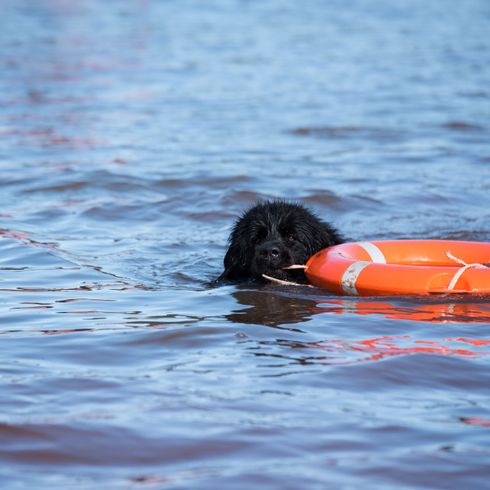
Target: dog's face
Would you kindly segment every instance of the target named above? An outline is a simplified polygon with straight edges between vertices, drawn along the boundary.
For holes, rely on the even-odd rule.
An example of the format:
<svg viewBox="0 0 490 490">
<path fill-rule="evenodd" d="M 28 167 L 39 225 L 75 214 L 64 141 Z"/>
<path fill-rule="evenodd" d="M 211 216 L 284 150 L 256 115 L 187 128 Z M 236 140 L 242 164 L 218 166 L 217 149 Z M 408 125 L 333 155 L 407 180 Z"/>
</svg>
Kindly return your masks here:
<svg viewBox="0 0 490 490">
<path fill-rule="evenodd" d="M 285 270 L 284 268 L 294 264 L 304 264 L 315 252 L 342 241 L 334 228 L 319 219 L 306 208 L 297 204 L 279 201 L 261 203 L 251 208 L 236 222 L 231 234 L 229 247 L 224 260 L 225 270 L 220 279 L 236 280 L 257 279 L 262 280 L 264 274 L 278 279 L 300 282 L 307 282 L 302 270 Z"/>
</svg>

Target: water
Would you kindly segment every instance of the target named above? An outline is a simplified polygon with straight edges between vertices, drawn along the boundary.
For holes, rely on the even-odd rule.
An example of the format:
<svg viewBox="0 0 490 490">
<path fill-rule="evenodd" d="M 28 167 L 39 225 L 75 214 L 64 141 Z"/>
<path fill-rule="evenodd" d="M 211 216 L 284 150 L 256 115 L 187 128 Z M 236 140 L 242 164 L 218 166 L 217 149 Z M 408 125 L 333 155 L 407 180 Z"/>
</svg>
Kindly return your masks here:
<svg viewBox="0 0 490 490">
<path fill-rule="evenodd" d="M 487 488 L 490 475 L 490 306 L 488 298 L 342 298 L 314 289 L 267 285 L 208 287 L 219 273 L 230 226 L 243 209 L 261 198 L 286 197 L 304 202 L 352 239 L 443 238 L 490 241 L 490 88 L 490 5 L 486 0 L 448 1 L 259 2 L 240 0 L 170 2 L 79 0 L 3 0 L 0 36 L 0 254 L 1 348 L 0 475 L 3 489 L 138 488 L 246 489 Z"/>
</svg>

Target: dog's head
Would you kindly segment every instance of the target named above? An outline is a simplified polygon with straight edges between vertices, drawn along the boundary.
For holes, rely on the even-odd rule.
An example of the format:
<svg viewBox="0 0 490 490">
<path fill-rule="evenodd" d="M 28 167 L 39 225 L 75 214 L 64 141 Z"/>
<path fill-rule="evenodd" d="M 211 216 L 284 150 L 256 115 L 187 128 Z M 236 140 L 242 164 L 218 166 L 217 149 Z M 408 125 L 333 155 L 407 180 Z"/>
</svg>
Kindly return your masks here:
<svg viewBox="0 0 490 490">
<path fill-rule="evenodd" d="M 300 282 L 306 282 L 304 274 L 301 270 L 283 270 L 293 264 L 305 264 L 310 257 L 321 249 L 341 242 L 341 238 L 337 231 L 328 224 L 322 221 L 302 205 L 281 201 L 268 201 L 256 205 L 244 213 L 236 222 L 229 239 L 229 248 L 224 259 L 225 270 L 220 279 L 236 280 L 253 279 L 262 280 L 263 274 L 279 279 Z"/>
</svg>

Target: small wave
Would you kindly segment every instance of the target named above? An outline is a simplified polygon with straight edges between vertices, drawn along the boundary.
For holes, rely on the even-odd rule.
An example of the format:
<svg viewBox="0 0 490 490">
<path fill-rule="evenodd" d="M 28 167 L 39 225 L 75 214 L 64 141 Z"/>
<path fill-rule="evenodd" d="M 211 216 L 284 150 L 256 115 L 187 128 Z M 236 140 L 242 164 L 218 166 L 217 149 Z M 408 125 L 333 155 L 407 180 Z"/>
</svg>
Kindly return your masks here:
<svg viewBox="0 0 490 490">
<path fill-rule="evenodd" d="M 320 126 L 318 127 L 300 127 L 289 130 L 288 133 L 297 136 L 321 138 L 322 139 L 348 139 L 352 138 L 376 140 L 387 140 L 392 141 L 395 139 L 400 139 L 403 135 L 399 130 L 392 128 L 373 127 L 353 126 Z"/>
<path fill-rule="evenodd" d="M 441 128 L 446 129 L 451 131 L 462 132 L 471 132 L 475 131 L 478 132 L 486 130 L 484 127 L 478 124 L 460 121 L 450 121 L 441 125 Z"/>
</svg>

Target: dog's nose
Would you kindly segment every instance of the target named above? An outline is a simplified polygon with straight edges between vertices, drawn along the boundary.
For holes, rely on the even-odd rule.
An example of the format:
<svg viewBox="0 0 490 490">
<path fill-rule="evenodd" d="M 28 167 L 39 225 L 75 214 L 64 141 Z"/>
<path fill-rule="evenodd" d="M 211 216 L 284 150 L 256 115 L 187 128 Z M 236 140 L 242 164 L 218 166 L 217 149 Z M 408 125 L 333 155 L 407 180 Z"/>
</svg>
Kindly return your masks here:
<svg viewBox="0 0 490 490">
<path fill-rule="evenodd" d="M 270 255 L 273 257 L 278 257 L 280 253 L 279 249 L 276 247 L 271 247 L 269 250 Z"/>
<path fill-rule="evenodd" d="M 268 243 L 264 244 L 259 248 L 258 253 L 261 258 L 267 260 L 271 260 L 269 261 L 275 260 L 279 258 L 281 254 L 281 251 L 277 243 L 271 242 L 273 243 Z"/>
</svg>

